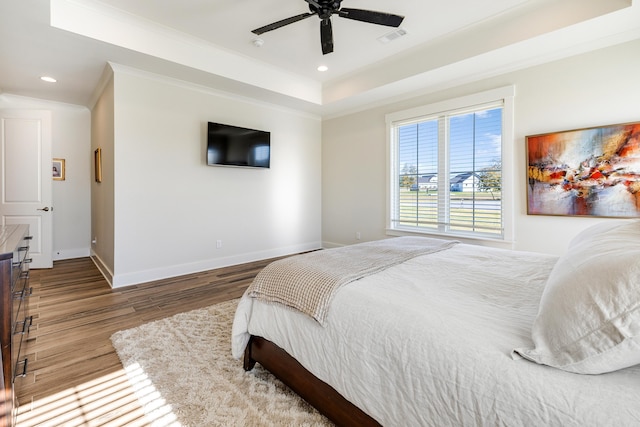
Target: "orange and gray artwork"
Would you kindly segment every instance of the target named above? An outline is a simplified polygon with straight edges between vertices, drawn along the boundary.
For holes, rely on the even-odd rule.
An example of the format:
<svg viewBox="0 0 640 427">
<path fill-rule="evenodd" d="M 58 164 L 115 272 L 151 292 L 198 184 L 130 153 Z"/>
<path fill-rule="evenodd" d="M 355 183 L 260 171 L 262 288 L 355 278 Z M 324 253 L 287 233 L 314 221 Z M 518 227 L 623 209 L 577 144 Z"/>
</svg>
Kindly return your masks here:
<svg viewBox="0 0 640 427">
<path fill-rule="evenodd" d="M 640 123 L 632 123 L 536 135 L 527 137 L 527 200 L 528 214 L 616 217 L 640 217 Z"/>
</svg>

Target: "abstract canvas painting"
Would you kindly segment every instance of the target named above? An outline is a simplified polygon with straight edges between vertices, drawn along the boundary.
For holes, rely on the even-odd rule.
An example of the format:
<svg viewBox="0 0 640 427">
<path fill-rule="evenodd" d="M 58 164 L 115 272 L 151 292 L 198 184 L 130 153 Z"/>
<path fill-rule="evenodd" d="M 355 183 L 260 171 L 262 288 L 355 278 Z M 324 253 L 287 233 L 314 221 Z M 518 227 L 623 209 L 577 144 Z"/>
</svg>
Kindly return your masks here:
<svg viewBox="0 0 640 427">
<path fill-rule="evenodd" d="M 616 217 L 640 217 L 640 122 L 535 135 L 526 137 L 528 166 L 527 171 L 527 213 L 533 215 L 560 215 Z"/>
</svg>

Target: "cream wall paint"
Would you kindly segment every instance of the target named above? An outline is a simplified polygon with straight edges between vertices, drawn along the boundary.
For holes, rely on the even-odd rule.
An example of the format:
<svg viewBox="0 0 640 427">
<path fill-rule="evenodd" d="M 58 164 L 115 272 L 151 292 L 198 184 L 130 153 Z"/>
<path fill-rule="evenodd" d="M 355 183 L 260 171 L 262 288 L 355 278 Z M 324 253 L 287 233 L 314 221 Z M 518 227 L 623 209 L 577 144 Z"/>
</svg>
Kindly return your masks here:
<svg viewBox="0 0 640 427">
<path fill-rule="evenodd" d="M 357 243 L 356 233 L 360 233 L 361 241 L 377 240 L 385 237 L 386 175 L 386 135 L 385 108 L 380 108 L 323 122 L 322 173 L 323 177 L 322 186 L 323 190 L 322 213 L 323 247 L 332 247 Z"/>
<path fill-rule="evenodd" d="M 321 247 L 321 133 L 320 118 L 234 97 L 227 96 L 156 76 L 116 68 L 114 76 L 114 123 L 113 172 L 114 188 L 113 286 L 121 286 Z M 206 125 L 208 120 L 271 131 L 271 168 L 267 170 L 205 166 Z M 215 247 L 218 240 L 222 240 L 222 248 Z"/>
<path fill-rule="evenodd" d="M 640 48 L 640 40 L 609 48 L 450 89 L 323 121 L 322 181 L 323 189 L 322 211 L 323 243 L 326 247 L 355 243 L 355 233 L 360 232 L 363 240 L 374 240 L 386 237 L 386 136 L 384 122 L 385 114 L 483 91 L 511 84 L 515 84 L 515 122 L 513 143 L 515 177 L 514 249 L 561 254 L 565 250 L 569 240 L 583 229 L 604 219 L 566 217 L 526 216 L 525 135 L 640 120 L 637 102 L 640 97 Z"/>
<path fill-rule="evenodd" d="M 0 108 L 50 110 L 52 117 L 52 157 L 66 159 L 66 180 L 52 182 L 53 218 L 53 260 L 66 259 L 89 256 L 90 228 L 89 178 L 91 165 L 90 160 L 90 112 L 86 107 L 6 94 L 1 94 L 0 99 Z"/>
<path fill-rule="evenodd" d="M 516 136 L 516 166 L 523 168 L 525 161 L 525 135 L 611 124 L 640 121 L 640 110 L 637 103 L 640 98 L 640 56 L 640 41 L 635 41 L 546 65 L 529 69 L 516 74 L 515 79 L 522 82 L 517 89 L 516 104 Z M 517 188 L 523 190 L 517 194 L 516 204 L 518 208 L 516 223 L 517 247 L 542 252 L 562 253 L 566 248 L 569 239 L 588 226 L 607 219 L 526 216 L 526 178 L 524 170 L 519 168 Z M 544 83 L 544 91 L 539 90 Z"/>
<path fill-rule="evenodd" d="M 113 76 L 108 69 L 106 74 L 112 76 L 107 79 L 103 88 L 92 109 L 91 142 L 90 158 L 92 163 L 91 174 L 91 204 L 92 208 L 91 223 L 91 237 L 92 258 L 107 280 L 112 283 L 116 268 L 115 264 L 114 197 L 114 118 L 114 85 Z M 99 147 L 101 152 L 102 181 L 98 183 L 95 179 L 95 151 Z"/>
</svg>

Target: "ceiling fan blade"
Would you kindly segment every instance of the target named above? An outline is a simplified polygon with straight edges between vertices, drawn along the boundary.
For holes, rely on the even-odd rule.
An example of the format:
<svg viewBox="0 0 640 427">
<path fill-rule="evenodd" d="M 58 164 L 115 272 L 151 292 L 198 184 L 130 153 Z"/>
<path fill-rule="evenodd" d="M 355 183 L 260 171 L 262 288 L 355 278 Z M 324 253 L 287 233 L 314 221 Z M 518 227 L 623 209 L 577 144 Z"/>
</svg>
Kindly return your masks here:
<svg viewBox="0 0 640 427">
<path fill-rule="evenodd" d="M 320 32 L 322 49 L 323 55 L 333 52 L 333 42 L 332 25 L 330 19 L 326 18 L 321 20 L 320 27 Z"/>
<path fill-rule="evenodd" d="M 347 8 L 343 8 L 338 11 L 338 16 L 345 18 L 375 24 L 393 27 L 399 27 L 405 17 L 397 15 L 387 13 L 367 10 Z"/>
<path fill-rule="evenodd" d="M 260 35 L 266 32 L 274 30 L 290 24 L 307 18 L 311 16 L 315 15 L 315 13 L 308 12 L 303 14 L 298 15 L 278 21 L 256 29 L 252 30 L 251 32 L 257 35 Z"/>
</svg>

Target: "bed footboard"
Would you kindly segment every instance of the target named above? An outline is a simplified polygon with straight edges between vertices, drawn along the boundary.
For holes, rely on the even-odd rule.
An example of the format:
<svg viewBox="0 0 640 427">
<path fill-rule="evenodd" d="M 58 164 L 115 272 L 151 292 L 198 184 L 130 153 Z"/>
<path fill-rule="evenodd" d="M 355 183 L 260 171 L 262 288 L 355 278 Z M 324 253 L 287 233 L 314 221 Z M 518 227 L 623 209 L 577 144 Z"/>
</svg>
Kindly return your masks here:
<svg viewBox="0 0 640 427">
<path fill-rule="evenodd" d="M 380 424 L 346 399 L 330 386 L 316 377 L 307 370 L 296 360 L 280 347 L 261 337 L 252 336 L 245 350 L 243 365 L 245 370 L 252 370 L 256 362 L 260 364 L 334 423 L 340 426 L 380 426 Z"/>
</svg>

